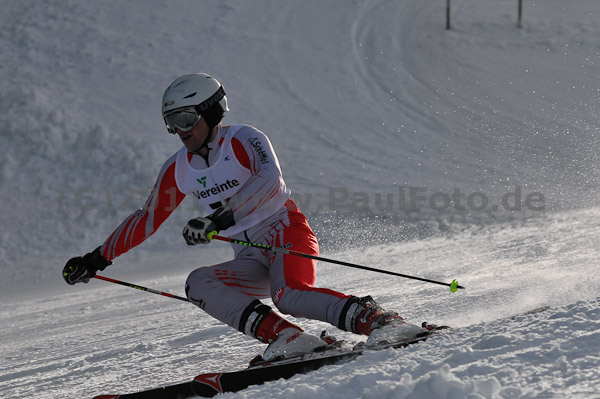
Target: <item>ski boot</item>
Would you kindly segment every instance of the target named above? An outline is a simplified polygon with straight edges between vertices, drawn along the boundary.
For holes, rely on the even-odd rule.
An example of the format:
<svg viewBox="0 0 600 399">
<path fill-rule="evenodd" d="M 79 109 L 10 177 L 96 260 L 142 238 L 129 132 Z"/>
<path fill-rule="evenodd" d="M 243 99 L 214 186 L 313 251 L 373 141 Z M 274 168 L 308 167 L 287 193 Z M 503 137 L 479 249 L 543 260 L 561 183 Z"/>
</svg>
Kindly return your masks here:
<svg viewBox="0 0 600 399">
<path fill-rule="evenodd" d="M 355 333 L 369 336 L 366 342 L 366 347 L 408 340 L 418 338 L 425 337 L 430 333 L 427 329 L 407 322 L 395 312 L 386 311 L 374 301 L 372 297 L 368 296 L 363 298 L 352 297 L 345 306 L 340 319 L 339 327 L 344 330 L 351 331 Z"/>
<path fill-rule="evenodd" d="M 293 357 L 317 351 L 317 350 L 326 348 L 330 345 L 327 342 L 316 336 L 294 328 L 289 328 L 282 331 L 278 336 L 266 349 L 262 356 L 263 360 L 270 361 Z"/>
<path fill-rule="evenodd" d="M 269 344 L 262 356 L 255 358 L 250 365 L 254 364 L 288 358 L 311 352 L 329 345 L 326 341 L 314 335 L 304 332 L 303 329 L 285 319 L 279 314 L 275 312 L 268 306 L 256 300 L 247 308 L 242 317 L 240 324 L 240 330 L 246 334 L 255 337 L 260 341 Z"/>
</svg>

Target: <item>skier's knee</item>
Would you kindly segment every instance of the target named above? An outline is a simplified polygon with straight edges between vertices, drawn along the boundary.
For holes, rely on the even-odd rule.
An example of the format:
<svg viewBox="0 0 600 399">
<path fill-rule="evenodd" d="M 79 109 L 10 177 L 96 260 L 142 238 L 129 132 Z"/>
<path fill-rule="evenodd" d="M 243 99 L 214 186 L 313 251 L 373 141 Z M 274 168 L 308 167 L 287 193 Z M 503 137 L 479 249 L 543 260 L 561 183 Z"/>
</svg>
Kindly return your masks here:
<svg viewBox="0 0 600 399">
<path fill-rule="evenodd" d="M 208 282 L 212 278 L 214 278 L 214 274 L 210 270 L 208 267 L 201 267 L 196 269 L 189 274 L 185 285 L 185 289 L 186 295 L 190 300 L 191 293 L 196 292 L 200 292 L 203 290 L 202 286 Z"/>
</svg>

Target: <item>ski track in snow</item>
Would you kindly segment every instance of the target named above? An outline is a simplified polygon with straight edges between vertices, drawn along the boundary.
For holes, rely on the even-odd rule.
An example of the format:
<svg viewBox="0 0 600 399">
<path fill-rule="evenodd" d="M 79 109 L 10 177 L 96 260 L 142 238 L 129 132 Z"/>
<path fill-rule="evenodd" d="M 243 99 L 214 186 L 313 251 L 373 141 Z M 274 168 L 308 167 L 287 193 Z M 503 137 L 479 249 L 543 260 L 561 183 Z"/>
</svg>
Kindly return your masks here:
<svg viewBox="0 0 600 399">
<path fill-rule="evenodd" d="M 142 205 L 163 161 L 181 145 L 166 133 L 159 113 L 162 91 L 177 75 L 197 71 L 210 72 L 225 83 L 231 108 L 225 123 L 251 123 L 271 136 L 287 182 L 320 238 L 324 256 L 447 282 L 455 278 L 468 289 L 453 294 L 438 286 L 319 263 L 318 285 L 357 295 L 371 295 L 410 321 L 452 325 L 454 330 L 407 349 L 370 353 L 353 361 L 222 397 L 270 398 L 600 398 L 600 305 L 600 273 L 597 244 L 600 235 L 598 119 L 598 77 L 600 73 L 600 10 L 596 0 L 525 2 L 524 28 L 517 31 L 515 0 L 453 0 L 453 30 L 444 30 L 443 3 L 381 0 L 285 3 L 209 0 L 205 2 L 24 0 L 5 2 L 0 17 L 1 93 L 0 138 L 4 152 L 0 165 L 1 220 L 0 244 L 0 398 L 90 398 L 97 394 L 129 392 L 187 380 L 199 373 L 240 369 L 265 346 L 208 317 L 193 305 L 95 280 L 86 285 L 67 287 L 59 276 L 66 259 L 97 247 L 128 214 Z M 180 237 L 181 225 L 198 211 L 186 200 L 157 234 L 106 270 L 106 275 L 182 296 L 186 275 L 199 265 L 215 264 L 232 256 L 227 244 L 189 249 Z M 406 213 L 400 206 L 399 188 L 412 186 L 445 192 L 485 193 L 491 206 L 518 186 L 526 193 L 538 191 L 546 195 L 546 212 L 437 212 L 426 207 Z M 360 339 L 321 322 L 293 319 L 310 331 L 328 330 L 342 339 Z M 350 196 L 333 207 L 332 188 L 346 188 Z M 391 210 L 378 207 L 376 199 L 393 195 Z M 360 193 L 367 194 L 367 208 L 360 208 Z M 524 314 L 541 306 L 548 309 L 534 314 Z"/>
</svg>

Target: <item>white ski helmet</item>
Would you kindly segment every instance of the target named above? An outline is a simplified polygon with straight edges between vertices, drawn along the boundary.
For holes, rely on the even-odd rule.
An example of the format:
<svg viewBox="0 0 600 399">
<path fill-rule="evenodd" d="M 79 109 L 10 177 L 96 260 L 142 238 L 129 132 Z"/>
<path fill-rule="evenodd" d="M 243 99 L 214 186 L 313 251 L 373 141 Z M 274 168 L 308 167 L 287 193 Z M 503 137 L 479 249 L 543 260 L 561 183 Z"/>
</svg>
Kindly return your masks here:
<svg viewBox="0 0 600 399">
<path fill-rule="evenodd" d="M 226 94 L 223 87 L 219 81 L 208 75 L 203 73 L 196 73 L 182 76 L 176 79 L 164 92 L 162 102 L 162 112 L 163 118 L 174 110 L 194 107 L 198 113 L 203 117 L 211 129 L 215 126 L 222 120 L 224 112 L 229 111 Z"/>
</svg>

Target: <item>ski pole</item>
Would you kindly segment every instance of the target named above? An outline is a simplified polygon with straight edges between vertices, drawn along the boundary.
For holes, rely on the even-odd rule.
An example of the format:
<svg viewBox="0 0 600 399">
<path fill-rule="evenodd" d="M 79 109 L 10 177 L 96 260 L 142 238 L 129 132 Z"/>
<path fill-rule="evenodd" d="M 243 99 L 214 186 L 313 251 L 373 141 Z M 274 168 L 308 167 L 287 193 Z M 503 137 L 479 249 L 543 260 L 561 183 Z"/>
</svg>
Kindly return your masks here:
<svg viewBox="0 0 600 399">
<path fill-rule="evenodd" d="M 322 257 L 308 254 L 284 248 L 280 248 L 269 246 L 264 244 L 247 242 L 226 237 L 218 236 L 215 231 L 215 234 L 209 235 L 209 239 L 214 239 L 231 243 L 268 250 L 275 253 L 280 253 L 331 263 L 350 267 L 370 271 L 411 279 L 442 285 L 450 287 L 450 292 L 455 292 L 459 289 L 464 289 L 464 287 L 458 284 L 458 282 L 455 278 L 451 283 L 447 283 L 409 275 L 373 268 L 352 263 Z"/>
<path fill-rule="evenodd" d="M 168 297 L 176 299 L 187 302 L 189 302 L 187 298 L 186 298 L 165 292 L 156 290 L 149 288 L 126 282 L 98 275 L 95 275 L 94 278 L 117 284 L 136 289 Z"/>
</svg>

